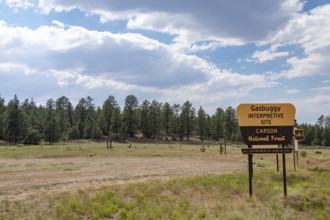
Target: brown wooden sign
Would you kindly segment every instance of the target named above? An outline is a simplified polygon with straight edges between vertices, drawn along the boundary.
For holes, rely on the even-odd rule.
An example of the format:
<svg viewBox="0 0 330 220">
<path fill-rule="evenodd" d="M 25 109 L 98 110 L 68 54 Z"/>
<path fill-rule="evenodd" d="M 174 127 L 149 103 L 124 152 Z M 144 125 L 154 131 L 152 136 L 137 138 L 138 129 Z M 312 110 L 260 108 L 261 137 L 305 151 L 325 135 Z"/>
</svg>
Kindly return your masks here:
<svg viewBox="0 0 330 220">
<path fill-rule="evenodd" d="M 268 145 L 289 144 L 292 138 L 295 115 L 295 108 L 292 104 L 286 103 L 259 103 L 257 104 L 240 104 L 237 108 L 237 115 L 243 141 L 249 145 Z"/>
<path fill-rule="evenodd" d="M 293 148 L 248 148 L 246 149 L 241 149 L 243 154 L 279 154 L 288 153 L 292 153 Z"/>
<path fill-rule="evenodd" d="M 294 129 L 294 136 L 295 140 L 300 141 L 304 139 L 304 130 L 302 129 Z"/>
</svg>

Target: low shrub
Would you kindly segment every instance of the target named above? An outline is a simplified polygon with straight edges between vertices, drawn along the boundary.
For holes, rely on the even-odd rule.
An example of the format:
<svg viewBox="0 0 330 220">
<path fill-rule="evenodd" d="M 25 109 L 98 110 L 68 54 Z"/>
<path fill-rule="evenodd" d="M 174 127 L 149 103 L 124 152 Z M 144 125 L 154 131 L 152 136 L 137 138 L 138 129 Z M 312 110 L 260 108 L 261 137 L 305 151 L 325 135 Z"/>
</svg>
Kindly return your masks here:
<svg viewBox="0 0 330 220">
<path fill-rule="evenodd" d="M 307 152 L 304 150 L 303 149 L 300 153 L 300 154 L 304 159 L 307 155 Z"/>
</svg>

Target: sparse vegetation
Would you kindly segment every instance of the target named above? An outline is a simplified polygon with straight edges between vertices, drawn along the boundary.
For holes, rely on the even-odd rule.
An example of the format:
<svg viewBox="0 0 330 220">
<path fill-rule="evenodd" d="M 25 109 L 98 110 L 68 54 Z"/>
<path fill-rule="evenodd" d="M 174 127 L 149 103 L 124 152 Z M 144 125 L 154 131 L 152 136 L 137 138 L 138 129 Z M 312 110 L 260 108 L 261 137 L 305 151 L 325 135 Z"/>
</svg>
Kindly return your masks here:
<svg viewBox="0 0 330 220">
<path fill-rule="evenodd" d="M 282 186 L 282 174 L 276 172 L 275 165 L 272 155 L 255 156 L 255 171 L 253 177 L 253 196 L 249 197 L 247 172 L 220 175 L 212 174 L 205 174 L 166 178 L 159 178 L 143 181 L 136 181 L 99 187 L 84 188 L 74 191 L 67 190 L 63 192 L 41 193 L 36 192 L 32 195 L 20 200 L 12 200 L 1 193 L 0 214 L 0 219 L 330 219 L 330 189 L 327 185 L 330 175 L 329 169 L 330 149 L 318 149 L 323 154 L 308 154 L 308 164 L 306 158 L 301 158 L 298 169 L 295 173 L 288 154 L 287 165 L 288 196 L 284 198 Z M 157 155 L 164 157 L 186 157 L 193 158 L 218 156 L 219 160 L 230 157 L 234 160 L 247 160 L 237 147 L 227 146 L 227 156 L 219 155 L 219 149 L 210 147 L 202 154 L 198 149 L 201 145 L 170 144 L 142 144 L 134 143 L 134 147 L 128 149 L 126 144 L 115 143 L 114 151 L 107 151 L 105 144 L 85 142 L 53 147 L 49 146 L 18 147 L 0 147 L 2 157 L 13 158 L 29 157 L 33 155 L 45 156 L 50 155 L 82 155 L 97 154 L 114 157 L 124 157 L 131 154 L 137 157 L 153 157 Z M 13 168 L 26 169 L 51 169 L 62 172 L 74 172 L 82 168 L 73 162 L 62 162 L 45 164 L 43 166 L 29 163 L 23 165 L 15 164 L 11 167 L 1 163 L 0 172 Z M 308 152 L 313 150 L 303 149 Z"/>
<path fill-rule="evenodd" d="M 257 160 L 255 163 L 257 167 L 265 167 L 272 164 L 272 162 L 268 160 L 262 160 L 264 159 L 260 160 Z"/>
<path fill-rule="evenodd" d="M 29 212 L 30 218 L 43 219 L 80 219 L 84 218 L 99 219 L 109 218 L 122 219 L 235 219 L 313 219 L 316 212 L 319 219 L 326 219 L 330 218 L 329 199 L 330 190 L 326 187 L 321 187 L 319 183 L 315 182 L 316 174 L 310 173 L 308 179 L 300 179 L 299 175 L 307 175 L 302 173 L 296 174 L 288 178 L 297 178 L 290 189 L 292 191 L 287 198 L 284 198 L 280 187 L 274 187 L 274 171 L 269 170 L 265 172 L 256 172 L 254 178 L 257 183 L 255 194 L 251 199 L 247 194 L 246 175 L 242 174 L 237 174 L 218 176 L 211 175 L 207 176 L 180 178 L 168 180 L 112 186 L 92 193 L 84 191 L 75 194 L 67 193 L 60 194 L 57 198 L 48 198 L 45 203 L 51 209 L 46 209 L 37 215 L 36 207 L 24 207 L 28 210 L 34 210 Z M 22 209 L 21 205 L 27 205 L 20 202 L 12 203 L 7 201 L 5 206 L 12 210 Z M 323 176 L 321 182 L 330 177 L 328 174 Z M 22 213 L 16 212 L 14 216 L 20 218 Z"/>
<path fill-rule="evenodd" d="M 300 154 L 304 159 L 307 155 L 307 151 L 303 150 L 302 151 L 301 149 Z"/>
</svg>

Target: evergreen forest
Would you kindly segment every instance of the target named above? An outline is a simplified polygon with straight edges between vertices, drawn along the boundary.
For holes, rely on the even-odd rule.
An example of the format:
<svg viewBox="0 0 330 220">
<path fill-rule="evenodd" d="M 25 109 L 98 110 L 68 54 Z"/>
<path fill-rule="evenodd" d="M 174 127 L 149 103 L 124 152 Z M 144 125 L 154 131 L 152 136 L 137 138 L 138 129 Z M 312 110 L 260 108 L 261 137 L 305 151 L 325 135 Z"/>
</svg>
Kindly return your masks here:
<svg viewBox="0 0 330 220">
<path fill-rule="evenodd" d="M 93 99 L 91 97 L 81 98 L 75 107 L 73 106 L 69 99 L 64 96 L 55 99 L 49 99 L 46 104 L 37 106 L 33 99 L 20 102 L 16 94 L 13 99 L 6 102 L 0 95 L 0 141 L 16 144 L 39 144 L 43 141 L 52 144 L 61 141 L 65 142 L 70 140 L 89 139 L 97 140 L 110 137 L 122 141 L 126 140 L 133 137 L 142 137 L 148 139 L 159 139 L 175 141 L 186 140 L 197 137 L 200 141 L 209 140 L 217 141 L 225 139 L 235 142 L 240 142 L 241 140 L 235 109 L 230 106 L 225 109 L 218 107 L 213 115 L 208 115 L 202 107 L 195 109 L 190 101 L 187 101 L 182 104 L 177 104 L 161 103 L 156 100 L 145 100 L 140 103 L 135 95 L 128 95 L 125 99 L 124 105 L 121 109 L 114 96 L 110 96 L 103 102 L 102 106 L 95 106 Z M 314 125 L 303 123 L 295 126 L 304 130 L 305 137 L 301 144 L 311 146 L 330 146 L 330 116 L 323 115 L 319 117 Z"/>
</svg>

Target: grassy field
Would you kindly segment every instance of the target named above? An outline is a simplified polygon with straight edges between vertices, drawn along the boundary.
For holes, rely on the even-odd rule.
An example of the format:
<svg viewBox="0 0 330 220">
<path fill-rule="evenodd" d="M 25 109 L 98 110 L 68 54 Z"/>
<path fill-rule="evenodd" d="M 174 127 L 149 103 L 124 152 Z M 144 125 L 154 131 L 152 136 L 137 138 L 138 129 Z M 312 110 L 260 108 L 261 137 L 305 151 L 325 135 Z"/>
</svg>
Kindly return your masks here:
<svg viewBox="0 0 330 220">
<path fill-rule="evenodd" d="M 188 176 L 177 176 L 139 181 L 128 181 L 123 183 L 82 189 L 75 191 L 70 190 L 49 194 L 35 193 L 26 199 L 12 200 L 8 197 L 2 200 L 0 206 L 0 219 L 330 219 L 330 149 L 300 149 L 299 164 L 295 172 L 293 168 L 292 155 L 287 155 L 287 175 L 288 197 L 283 196 L 283 184 L 282 169 L 277 173 L 274 155 L 254 155 L 253 197 L 249 197 L 248 186 L 248 171 L 222 175 L 211 174 Z M 82 142 L 63 145 L 47 146 L 0 146 L 0 158 L 18 160 L 22 158 L 41 158 L 90 157 L 94 156 L 112 158 L 140 157 L 145 158 L 155 157 L 166 158 L 214 158 L 247 162 L 247 156 L 242 154 L 239 146 L 227 146 L 227 155 L 219 155 L 219 145 L 155 144 L 122 144 L 114 143 L 114 149 L 106 149 L 106 143 Z M 54 168 L 70 172 L 80 168 L 69 162 L 62 163 L 53 164 Z M 0 162 L 0 174 L 11 168 L 6 164 Z M 34 169 L 34 164 L 24 164 L 25 169 Z M 205 151 L 200 150 L 205 147 Z"/>
<path fill-rule="evenodd" d="M 179 157 L 183 156 L 185 157 L 208 156 L 212 156 L 216 154 L 220 154 L 220 145 L 215 143 L 206 144 L 176 143 L 141 143 L 113 143 L 113 147 L 111 150 L 106 148 L 107 146 L 106 142 L 78 141 L 80 142 L 72 142 L 64 144 L 56 144 L 52 146 L 47 144 L 28 146 L 21 145 L 9 146 L 0 146 L 0 157 L 14 158 L 31 157 L 51 157 L 80 156 L 84 156 L 94 154 L 101 156 L 106 156 L 125 157 L 129 156 L 148 157 L 152 156 L 173 157 Z M 240 150 L 241 145 L 234 145 L 235 147 L 231 145 L 232 149 L 228 154 L 237 154 Z M 205 152 L 200 155 L 201 148 L 205 148 Z"/>
</svg>

